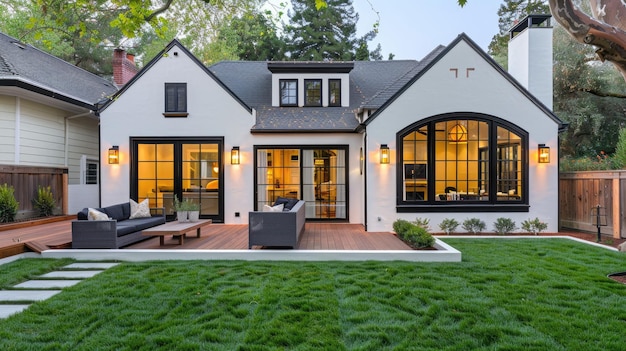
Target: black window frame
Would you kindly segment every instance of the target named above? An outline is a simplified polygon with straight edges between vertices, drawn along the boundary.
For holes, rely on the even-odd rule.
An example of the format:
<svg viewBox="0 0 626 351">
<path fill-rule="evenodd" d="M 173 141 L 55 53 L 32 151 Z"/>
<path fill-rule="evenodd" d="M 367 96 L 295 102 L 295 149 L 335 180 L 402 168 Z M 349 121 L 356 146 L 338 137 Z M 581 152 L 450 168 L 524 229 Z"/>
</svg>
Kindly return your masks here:
<svg viewBox="0 0 626 351">
<path fill-rule="evenodd" d="M 296 79 L 280 79 L 279 82 L 279 105 L 283 107 L 297 107 L 298 105 L 298 80 Z M 293 103 L 284 103 L 283 100 L 283 91 L 286 90 L 294 93 L 292 94 L 287 95 L 288 99 L 290 97 L 295 97 L 295 102 Z M 283 83 L 294 83 L 295 85 L 295 89 L 283 89 Z"/>
<path fill-rule="evenodd" d="M 323 98 L 322 97 L 322 79 L 304 79 L 304 106 L 309 107 L 321 107 Z M 309 83 L 317 83 L 319 86 L 315 89 L 309 89 Z M 315 92 L 313 96 L 317 99 L 313 103 L 309 102 L 310 93 L 312 93 Z"/>
<path fill-rule="evenodd" d="M 399 131 L 396 135 L 396 145 L 399 145 L 396 155 L 396 212 L 401 213 L 446 212 L 529 212 L 529 165 L 528 132 L 510 122 L 498 117 L 477 113 L 449 113 L 435 116 L 416 122 Z M 505 201 L 497 201 L 497 181 L 489 181 L 489 201 L 436 201 L 435 195 L 435 178 L 427 181 L 427 200 L 404 200 L 404 159 L 403 140 L 405 136 L 428 125 L 427 153 L 428 157 L 426 174 L 435 175 L 435 123 L 442 122 L 450 120 L 474 120 L 489 123 L 489 139 L 488 144 L 489 160 L 494 160 L 489 163 L 488 172 L 489 179 L 496 180 L 498 176 L 497 157 L 498 149 L 497 128 L 502 127 L 514 133 L 520 137 L 520 144 L 521 148 L 519 158 L 521 162 L 521 195 L 519 200 Z"/>
<path fill-rule="evenodd" d="M 164 111 L 163 115 L 166 117 L 188 117 L 188 104 L 187 83 L 165 83 L 164 94 Z M 181 93 L 184 97 L 184 101 L 180 101 Z"/>
<path fill-rule="evenodd" d="M 342 106 L 342 98 L 341 83 L 341 79 L 329 79 L 328 84 L 328 106 L 333 107 L 338 107 Z M 333 83 L 336 83 L 337 85 L 336 87 L 338 91 L 337 90 L 338 95 L 335 102 L 333 103 L 331 99 L 331 97 L 333 93 Z"/>
</svg>

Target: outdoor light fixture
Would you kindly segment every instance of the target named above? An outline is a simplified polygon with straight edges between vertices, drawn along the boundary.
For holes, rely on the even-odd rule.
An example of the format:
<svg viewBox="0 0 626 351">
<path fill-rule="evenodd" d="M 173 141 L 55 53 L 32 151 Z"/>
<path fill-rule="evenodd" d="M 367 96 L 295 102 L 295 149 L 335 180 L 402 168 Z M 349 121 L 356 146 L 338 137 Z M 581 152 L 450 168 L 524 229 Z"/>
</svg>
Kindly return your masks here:
<svg viewBox="0 0 626 351">
<path fill-rule="evenodd" d="M 363 174 L 364 162 L 364 156 L 363 149 L 361 146 L 360 151 L 360 158 L 359 162 L 360 168 L 360 172 L 361 176 Z"/>
<path fill-rule="evenodd" d="M 236 165 L 240 164 L 240 150 L 239 146 L 233 146 L 232 150 L 231 151 L 231 164 Z"/>
<path fill-rule="evenodd" d="M 383 164 L 389 164 L 390 160 L 389 151 L 390 153 L 389 148 L 387 144 L 381 144 L 380 149 L 380 163 Z"/>
<path fill-rule="evenodd" d="M 538 162 L 541 163 L 550 163 L 550 147 L 549 147 L 544 144 L 538 144 Z"/>
<path fill-rule="evenodd" d="M 115 145 L 114 145 L 112 147 L 108 149 L 108 163 L 111 164 L 119 164 L 119 146 Z"/>
<path fill-rule="evenodd" d="M 466 127 L 458 123 L 457 123 L 449 129 L 448 134 L 448 140 L 451 142 L 458 143 L 467 142 L 467 131 Z"/>
</svg>

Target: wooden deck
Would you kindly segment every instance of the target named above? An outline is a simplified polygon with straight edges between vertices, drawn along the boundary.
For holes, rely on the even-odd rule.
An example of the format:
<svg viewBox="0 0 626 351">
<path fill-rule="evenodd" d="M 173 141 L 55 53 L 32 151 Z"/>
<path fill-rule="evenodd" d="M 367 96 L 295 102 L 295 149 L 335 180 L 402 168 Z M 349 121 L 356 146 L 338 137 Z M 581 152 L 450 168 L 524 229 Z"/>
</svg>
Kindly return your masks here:
<svg viewBox="0 0 626 351">
<path fill-rule="evenodd" d="M 361 224 L 352 224 L 321 223 L 306 223 L 304 232 L 296 249 L 307 250 L 406 250 L 411 249 L 390 232 L 366 232 Z M 44 249 L 65 248 L 71 248 L 71 219 L 55 222 L 21 227 L 16 229 L 0 230 L 0 258 L 31 251 L 39 252 Z M 202 249 L 206 250 L 217 249 L 223 250 L 248 248 L 248 225 L 238 225 L 212 224 L 203 228 L 200 239 L 195 237 L 195 232 L 189 234 L 182 245 L 178 245 L 178 240 L 166 235 L 164 246 L 160 246 L 158 237 L 151 238 L 124 248 L 131 249 L 160 249 L 165 250 L 188 249 Z M 262 249 L 262 247 L 255 247 L 252 249 Z"/>
</svg>

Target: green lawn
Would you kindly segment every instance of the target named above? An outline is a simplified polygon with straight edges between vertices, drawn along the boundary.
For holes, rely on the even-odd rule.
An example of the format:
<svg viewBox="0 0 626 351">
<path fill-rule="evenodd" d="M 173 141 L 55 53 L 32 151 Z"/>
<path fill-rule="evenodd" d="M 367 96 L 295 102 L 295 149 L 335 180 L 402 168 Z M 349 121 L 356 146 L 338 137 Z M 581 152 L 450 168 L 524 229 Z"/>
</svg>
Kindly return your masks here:
<svg viewBox="0 0 626 351">
<path fill-rule="evenodd" d="M 463 252 L 463 263 L 351 262 L 295 262 L 189 261 L 125 263 L 112 268 L 45 301 L 34 304 L 24 312 L 0 321 L 0 350 L 377 350 L 623 350 L 626 346 L 626 286 L 607 278 L 608 273 L 626 271 L 626 255 L 563 239 L 443 239 Z M 28 259 L 7 264 L 0 268 L 0 287 L 4 288 L 68 262 Z"/>
</svg>

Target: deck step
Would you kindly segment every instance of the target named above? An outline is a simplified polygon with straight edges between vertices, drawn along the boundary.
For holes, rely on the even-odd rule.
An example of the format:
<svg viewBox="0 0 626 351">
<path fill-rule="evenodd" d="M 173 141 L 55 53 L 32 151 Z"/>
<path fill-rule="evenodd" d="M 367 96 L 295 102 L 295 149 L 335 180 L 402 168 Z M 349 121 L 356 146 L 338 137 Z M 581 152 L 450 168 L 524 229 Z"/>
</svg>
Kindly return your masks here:
<svg viewBox="0 0 626 351">
<path fill-rule="evenodd" d="M 36 253 L 41 253 L 41 252 L 49 249 L 50 248 L 46 245 L 40 242 L 36 241 L 29 241 L 24 243 L 25 247 L 32 251 Z"/>
</svg>

